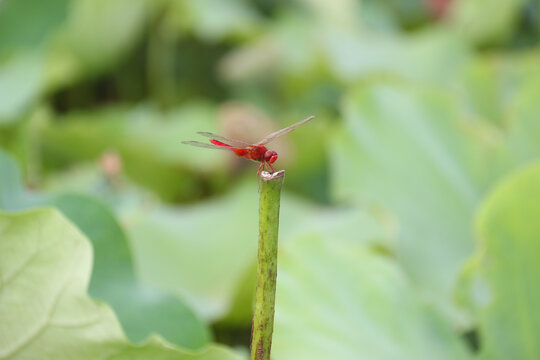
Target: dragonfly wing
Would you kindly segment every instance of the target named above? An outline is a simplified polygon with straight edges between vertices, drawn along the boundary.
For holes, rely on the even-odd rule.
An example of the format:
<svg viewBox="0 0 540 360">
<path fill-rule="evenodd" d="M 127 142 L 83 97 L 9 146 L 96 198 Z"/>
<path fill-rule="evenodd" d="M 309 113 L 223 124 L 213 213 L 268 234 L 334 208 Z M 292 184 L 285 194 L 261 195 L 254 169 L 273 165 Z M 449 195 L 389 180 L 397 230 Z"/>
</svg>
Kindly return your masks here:
<svg viewBox="0 0 540 360">
<path fill-rule="evenodd" d="M 206 148 L 222 150 L 231 150 L 231 148 L 229 147 L 221 146 L 209 143 L 204 143 L 197 141 L 182 141 L 183 144 L 199 147 Z"/>
<path fill-rule="evenodd" d="M 234 147 L 239 147 L 241 148 L 249 146 L 250 144 L 246 142 L 240 140 L 232 139 L 221 136 L 208 132 L 196 132 L 200 135 L 223 142 L 230 145 Z"/>
<path fill-rule="evenodd" d="M 269 134 L 268 136 L 261 140 L 257 143 L 254 145 L 264 145 L 290 132 L 294 130 L 301 125 L 302 125 L 316 117 L 314 116 L 310 116 L 310 117 L 289 126 L 273 133 Z"/>
</svg>

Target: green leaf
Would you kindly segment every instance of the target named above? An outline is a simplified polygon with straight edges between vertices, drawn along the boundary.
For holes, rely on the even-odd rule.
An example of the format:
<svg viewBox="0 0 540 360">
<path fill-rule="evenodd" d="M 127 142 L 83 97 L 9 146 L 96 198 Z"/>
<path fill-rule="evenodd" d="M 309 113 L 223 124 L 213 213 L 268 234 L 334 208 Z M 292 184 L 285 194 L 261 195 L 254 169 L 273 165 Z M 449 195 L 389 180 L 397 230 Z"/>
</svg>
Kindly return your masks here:
<svg viewBox="0 0 540 360">
<path fill-rule="evenodd" d="M 178 207 L 164 206 L 147 209 L 129 216 L 129 231 L 138 270 L 144 280 L 177 295 L 189 304 L 201 316 L 208 319 L 219 319 L 228 314 L 231 307 L 234 313 L 229 320 L 234 323 L 248 319 L 252 308 L 238 309 L 238 303 L 249 303 L 246 299 L 246 285 L 239 282 L 252 278 L 245 273 L 251 271 L 256 257 L 258 216 L 257 184 L 250 175 L 246 182 L 224 197 L 190 206 Z M 336 239 L 346 242 L 363 242 L 391 249 L 387 232 L 374 216 L 363 209 L 355 208 L 334 209 L 319 207 L 311 203 L 301 201 L 288 194 L 283 196 L 280 219 L 280 243 L 285 243 L 291 238 L 305 233 L 335 234 Z"/>
<path fill-rule="evenodd" d="M 243 273 L 251 264 L 254 258 L 257 244 L 257 215 L 256 188 L 250 187 L 253 192 L 245 191 L 237 191 L 223 198 L 192 206 L 180 208 L 162 206 L 130 216 L 129 236 L 132 243 L 135 262 L 142 279 L 146 282 L 167 290 L 183 299 L 203 318 L 216 319 L 226 312 L 229 299 Z"/>
<path fill-rule="evenodd" d="M 470 355 L 459 338 L 445 322 L 431 309 L 423 307 L 421 299 L 400 268 L 390 259 L 373 253 L 360 244 L 347 243 L 314 234 L 297 238 L 282 246 L 278 256 L 278 272 L 276 298 L 275 328 L 272 352 L 273 359 L 317 360 L 322 359 L 382 359 L 471 359 Z"/>
<path fill-rule="evenodd" d="M 0 171 L 3 175 L 0 179 L 0 209 L 11 211 L 46 205 L 53 205 L 64 213 L 92 242 L 94 253 L 94 265 L 89 290 L 91 296 L 107 302 L 112 306 L 131 341 L 141 342 L 154 333 L 158 333 L 168 341 L 185 348 L 197 349 L 207 344 L 210 340 L 210 331 L 183 302 L 161 291 L 141 284 L 134 275 L 131 255 L 125 234 L 110 211 L 98 201 L 88 196 L 62 193 L 46 196 L 29 193 L 22 188 L 18 169 L 13 160 L 0 151 Z"/>
<path fill-rule="evenodd" d="M 389 34 L 374 32 L 363 34 L 331 28 L 331 29 L 319 29 L 321 43 L 329 65 L 337 78 L 346 83 L 350 83 L 377 75 L 388 77 L 389 76 L 415 81 L 443 83 L 454 83 L 457 76 L 470 56 L 468 49 L 454 36 L 448 32 L 431 30 L 422 32 L 418 32 L 413 35 Z"/>
<path fill-rule="evenodd" d="M 540 359 L 540 346 L 537 340 L 540 333 L 540 313 L 537 308 L 540 303 L 540 266 L 537 258 L 540 253 L 540 193 L 540 164 L 538 162 L 514 173 L 497 186 L 484 202 L 477 219 L 478 251 L 474 260 L 467 269 L 466 275 L 471 302 L 475 308 L 479 326 L 481 353 L 480 358 L 493 360 L 504 359 Z"/>
<path fill-rule="evenodd" d="M 288 75 L 298 80 L 300 74 L 312 74 L 317 65 L 317 59 L 315 59 L 316 45 L 312 31 L 317 24 L 310 21 L 304 17 L 294 16 L 281 16 L 265 34 L 254 38 L 246 44 L 233 50 L 222 59 L 220 66 L 220 72 L 225 79 L 232 82 L 240 82 L 253 83 L 254 78 L 259 82 L 266 83 L 266 78 L 272 77 L 273 81 L 280 81 L 283 77 Z M 283 86 L 283 91 L 287 92 L 292 90 L 287 86 Z M 297 99 L 299 94 L 294 92 L 293 98 Z"/>
<path fill-rule="evenodd" d="M 51 0 L 46 2 L 36 2 L 33 0 L 7 0 L 2 2 L 0 9 L 0 60 L 10 52 L 22 49 L 34 50 L 44 44 L 53 31 L 58 28 L 66 18 L 68 6 L 71 0 Z"/>
<path fill-rule="evenodd" d="M 209 330 L 206 326 L 184 303 L 160 290 L 152 288 L 138 282 L 133 271 L 133 266 L 126 236 L 114 217 L 107 208 L 97 201 L 89 197 L 72 194 L 61 194 L 53 197 L 48 203 L 59 209 L 91 239 L 94 252 L 94 265 L 89 290 L 90 295 L 106 302 L 113 307 L 129 339 L 137 343 L 144 341 L 152 333 L 158 333 L 168 341 L 184 348 L 197 349 L 209 343 L 211 335 Z"/>
<path fill-rule="evenodd" d="M 508 145 L 510 149 L 512 157 L 517 163 L 526 162 L 540 158 L 540 123 L 538 120 L 538 114 L 540 111 L 540 106 L 537 100 L 540 95 L 540 73 L 535 66 L 535 71 L 528 71 L 523 73 L 526 78 L 519 82 L 520 86 L 515 97 L 513 105 L 509 110 L 512 115 L 510 120 L 512 125 L 509 130 L 508 139 Z M 537 65 L 539 57 L 538 54 L 530 59 Z"/>
<path fill-rule="evenodd" d="M 493 180 L 492 165 L 497 159 L 494 155 L 484 150 L 481 141 L 460 122 L 458 107 L 446 94 L 431 90 L 425 91 L 405 85 L 372 85 L 352 93 L 346 100 L 343 107 L 347 126 L 334 138 L 332 146 L 333 190 L 335 198 L 347 202 L 357 200 L 379 203 L 395 216 L 398 223 L 397 257 L 427 300 L 436 303 L 438 307 L 459 322 L 459 314 L 450 300 L 453 286 L 462 263 L 473 250 L 473 239 L 471 231 L 473 211 L 481 190 Z"/>
<path fill-rule="evenodd" d="M 0 6 L 0 123 L 15 121 L 32 104 L 42 91 L 44 80 L 44 49 L 48 40 L 57 28 L 62 24 L 66 17 L 69 0 L 53 0 L 45 2 L 36 2 L 32 0 L 5 0 Z"/>
<path fill-rule="evenodd" d="M 20 114 L 30 106 L 43 91 L 48 91 L 72 84 L 79 80 L 99 74 L 116 64 L 127 55 L 141 36 L 148 15 L 156 5 L 146 0 L 54 0 L 37 4 L 31 0 L 7 0 L 0 7 L 0 123 L 17 120 Z"/>
<path fill-rule="evenodd" d="M 37 96 L 41 90 L 43 77 L 41 59 L 35 54 L 28 52 L 11 56 L 3 62 L 0 57 L 0 123 L 7 123 L 16 120 L 21 113 L 28 107 Z"/>
<path fill-rule="evenodd" d="M 514 127 L 515 122 L 519 127 L 520 115 L 513 116 L 523 106 L 534 105 L 533 100 L 539 88 L 538 84 L 540 80 L 540 70 L 537 65 L 540 57 L 540 52 L 536 50 L 523 52 L 503 54 L 496 57 L 485 54 L 476 56 L 466 67 L 457 85 L 458 89 L 457 94 L 463 102 L 463 107 L 467 112 L 467 116 L 471 118 L 496 125 L 501 128 Z M 492 137 L 497 140 L 496 132 Z"/>
<path fill-rule="evenodd" d="M 86 292 L 91 270 L 92 256 L 90 244 L 80 232 L 55 210 L 44 209 L 17 214 L 0 214 L 0 318 L 0 358 L 7 359 L 93 359 L 102 357 L 124 359 L 238 359 L 233 353 L 221 347 L 212 346 L 199 353 L 190 353 L 171 347 L 155 336 L 145 344 L 138 347 L 127 342 L 119 324 L 110 308 L 87 297 Z"/>
<path fill-rule="evenodd" d="M 273 82 L 283 82 L 282 91 L 298 102 L 298 91 L 294 91 L 300 80 L 317 87 L 327 87 L 329 91 L 334 91 L 325 72 L 321 70 L 321 64 L 330 70 L 330 74 L 342 83 L 349 84 L 376 76 L 389 77 L 432 83 L 456 84 L 456 79 L 471 56 L 470 49 L 452 33 L 439 28 L 407 34 L 402 34 L 395 31 L 359 30 L 356 3 L 348 1 L 340 6 L 322 1 L 310 1 L 310 6 L 316 8 L 317 15 L 312 17 L 294 13 L 280 16 L 274 24 L 261 36 L 255 37 L 245 45 L 233 49 L 222 61 L 220 69 L 225 79 L 235 82 L 253 83 L 255 78 L 260 82 L 271 74 L 274 75 Z M 328 100 L 328 93 L 326 93 L 322 100 Z M 310 91 L 309 85 L 302 91 Z M 363 4 L 361 13 L 365 10 Z M 312 108 L 318 105 L 313 103 Z"/>
<path fill-rule="evenodd" d="M 119 60 L 128 55 L 142 34 L 147 18 L 152 12 L 152 2 L 144 0 L 77 0 L 71 2 L 67 19 L 64 25 L 54 36 L 48 47 L 46 80 L 48 88 L 56 88 L 71 84 L 78 80 L 98 74 L 117 64 Z"/>
<path fill-rule="evenodd" d="M 28 207 L 33 203 L 39 202 L 35 194 L 34 195 L 22 188 L 22 181 L 17 164 L 13 159 L 0 149 L 0 174 L 3 174 L 0 177 L 0 209 L 8 211 L 15 211 L 24 209 Z"/>
<path fill-rule="evenodd" d="M 203 173 L 223 171 L 225 153 L 208 151 L 180 144 L 181 140 L 193 139 L 197 131 L 214 129 L 214 107 L 205 103 L 200 103 L 187 106 L 162 114 L 150 106 L 143 106 L 132 108 L 120 107 L 106 108 L 91 112 L 78 112 L 64 116 L 43 131 L 43 140 L 46 159 L 52 163 L 70 163 L 78 161 L 94 160 L 108 150 L 113 149 L 119 153 L 126 174 L 138 183 L 156 191 L 163 199 L 171 201 L 186 200 L 199 196 L 205 191 L 205 183 L 195 176 L 197 172 Z"/>
<path fill-rule="evenodd" d="M 232 0 L 225 3 L 219 0 L 190 0 L 179 2 L 173 2 L 169 13 L 175 21 L 179 27 L 189 27 L 196 35 L 204 40 L 217 42 L 227 37 L 236 36 L 246 36 L 256 30 L 258 24 L 261 20 L 249 1 L 242 0 Z"/>
<path fill-rule="evenodd" d="M 459 33 L 466 39 L 476 44 L 490 44 L 499 43 L 509 39 L 517 26 L 520 14 L 527 0 L 501 0 L 497 2 L 497 7 L 492 7 L 492 2 L 488 0 L 478 0 L 474 1 L 462 0 L 453 1 L 453 6 L 449 22 L 454 30 Z"/>
</svg>

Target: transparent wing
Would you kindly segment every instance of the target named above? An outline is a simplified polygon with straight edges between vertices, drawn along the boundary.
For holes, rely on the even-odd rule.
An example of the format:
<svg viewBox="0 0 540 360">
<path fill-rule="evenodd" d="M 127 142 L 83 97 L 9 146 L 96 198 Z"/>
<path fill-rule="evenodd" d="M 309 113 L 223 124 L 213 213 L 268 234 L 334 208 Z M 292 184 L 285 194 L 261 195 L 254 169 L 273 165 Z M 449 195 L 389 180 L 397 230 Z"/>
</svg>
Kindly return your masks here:
<svg viewBox="0 0 540 360">
<path fill-rule="evenodd" d="M 229 147 L 219 146 L 214 144 L 208 143 L 204 143 L 196 141 L 182 141 L 183 144 L 185 144 L 198 147 L 214 149 L 223 150 L 231 150 L 231 148 Z"/>
<path fill-rule="evenodd" d="M 301 125 L 302 125 L 308 122 L 314 118 L 316 117 L 314 116 L 310 116 L 310 117 L 289 126 L 273 133 L 269 134 L 268 136 L 261 140 L 257 143 L 254 145 L 264 145 L 290 132 L 294 130 Z"/>
<path fill-rule="evenodd" d="M 241 147 L 241 148 L 249 146 L 250 144 L 246 142 L 240 140 L 232 139 L 221 136 L 208 132 L 197 132 L 197 134 L 213 139 L 226 143 L 229 145 L 236 147 Z"/>
</svg>

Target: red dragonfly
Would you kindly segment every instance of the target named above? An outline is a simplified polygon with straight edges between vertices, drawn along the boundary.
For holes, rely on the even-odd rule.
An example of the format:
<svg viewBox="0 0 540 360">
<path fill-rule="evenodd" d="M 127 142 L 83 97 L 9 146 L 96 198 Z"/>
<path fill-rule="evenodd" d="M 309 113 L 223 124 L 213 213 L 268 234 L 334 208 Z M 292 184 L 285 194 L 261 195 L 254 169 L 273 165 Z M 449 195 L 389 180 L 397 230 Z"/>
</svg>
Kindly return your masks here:
<svg viewBox="0 0 540 360">
<path fill-rule="evenodd" d="M 265 145 L 278 138 L 294 130 L 301 125 L 302 125 L 313 119 L 316 116 L 311 116 L 292 125 L 270 134 L 255 144 L 250 144 L 246 142 L 227 138 L 207 132 L 198 132 L 198 134 L 209 138 L 210 144 L 196 141 L 182 141 L 183 144 L 186 144 L 199 147 L 223 150 L 229 150 L 235 153 L 237 156 L 262 163 L 259 166 L 257 173 L 257 178 L 261 170 L 266 170 L 267 164 L 273 172 L 275 171 L 272 165 L 278 158 L 278 154 L 273 150 L 268 150 Z"/>
</svg>

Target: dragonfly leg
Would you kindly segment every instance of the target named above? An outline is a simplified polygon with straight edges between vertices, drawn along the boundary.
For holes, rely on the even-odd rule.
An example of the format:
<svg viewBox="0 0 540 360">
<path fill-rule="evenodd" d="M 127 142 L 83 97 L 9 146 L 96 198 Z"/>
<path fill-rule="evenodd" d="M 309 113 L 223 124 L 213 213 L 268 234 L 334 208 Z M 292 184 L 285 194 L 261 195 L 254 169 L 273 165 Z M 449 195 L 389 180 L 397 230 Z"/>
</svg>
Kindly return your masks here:
<svg viewBox="0 0 540 360">
<path fill-rule="evenodd" d="M 262 168 L 264 171 L 264 162 L 263 162 L 259 165 L 256 176 L 257 177 L 258 189 L 258 190 L 260 194 L 260 176 L 259 176 L 261 172 Z"/>
<path fill-rule="evenodd" d="M 275 170 L 270 162 L 269 164 L 268 162 L 268 165 L 271 169 L 273 174 L 275 171 Z"/>
</svg>

